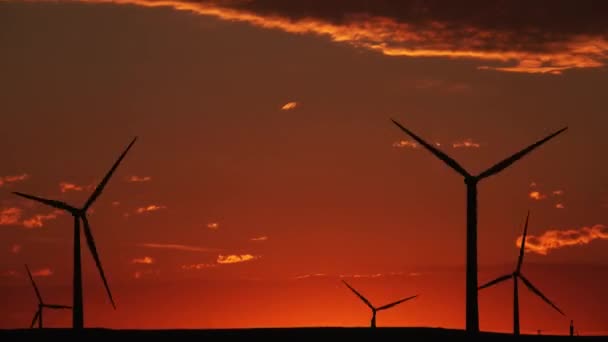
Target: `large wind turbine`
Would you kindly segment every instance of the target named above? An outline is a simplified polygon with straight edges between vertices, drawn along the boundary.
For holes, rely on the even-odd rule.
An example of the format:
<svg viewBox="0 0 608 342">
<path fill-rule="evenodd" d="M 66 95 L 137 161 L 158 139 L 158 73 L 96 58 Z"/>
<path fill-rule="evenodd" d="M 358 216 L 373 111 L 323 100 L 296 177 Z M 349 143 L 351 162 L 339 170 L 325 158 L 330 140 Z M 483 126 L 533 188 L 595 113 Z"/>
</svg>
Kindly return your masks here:
<svg viewBox="0 0 608 342">
<path fill-rule="evenodd" d="M 372 313 L 371 324 L 371 328 L 376 328 L 376 315 L 377 311 L 380 311 L 388 309 L 406 301 L 411 300 L 419 295 L 416 295 L 402 299 L 392 303 L 387 304 L 383 306 L 378 307 L 374 307 L 367 299 L 352 287 L 345 281 L 343 280 L 344 284 L 352 291 L 371 309 Z"/>
<path fill-rule="evenodd" d="M 503 170 L 549 140 L 553 138 L 567 129 L 567 126 L 561 129 L 525 148 L 477 175 L 473 175 L 466 171 L 460 164 L 436 147 L 428 143 L 420 137 L 391 118 L 390 120 L 408 135 L 461 175 L 463 176 L 467 191 L 466 262 L 466 332 L 476 335 L 479 331 L 478 300 L 477 285 L 478 287 L 477 269 L 478 265 L 477 260 L 477 185 L 479 181 L 496 174 Z"/>
<path fill-rule="evenodd" d="M 26 263 L 25 267 L 30 280 L 33 287 L 38 300 L 38 308 L 35 314 L 31 323 L 30 328 L 33 328 L 37 321 L 38 325 L 38 328 L 43 328 L 43 308 L 54 309 L 71 309 L 71 306 L 51 304 L 46 304 L 44 303 L 38 288 Z"/>
<path fill-rule="evenodd" d="M 521 268 L 523 261 L 529 218 L 529 212 L 528 212 L 525 223 L 518 261 L 515 271 L 513 273 L 501 276 L 479 287 L 479 290 L 486 288 L 512 278 L 513 280 L 514 291 L 513 314 L 513 331 L 514 335 L 520 335 L 519 312 L 518 287 L 518 278 L 534 293 L 550 305 L 561 314 L 565 315 L 562 311 L 534 286 L 521 272 Z"/>
<path fill-rule="evenodd" d="M 61 201 L 47 199 L 18 192 L 12 192 L 19 196 L 48 205 L 55 208 L 67 211 L 73 216 L 74 222 L 73 266 L 73 329 L 82 329 L 84 325 L 83 298 L 81 265 L 80 236 L 80 221 L 82 221 L 87 244 L 98 269 L 111 303 L 114 309 L 116 308 L 114 301 L 105 276 L 87 217 L 87 211 L 99 196 L 118 166 L 137 139 L 137 137 L 135 137 L 113 165 L 88 199 L 82 208 L 78 208 Z"/>
</svg>

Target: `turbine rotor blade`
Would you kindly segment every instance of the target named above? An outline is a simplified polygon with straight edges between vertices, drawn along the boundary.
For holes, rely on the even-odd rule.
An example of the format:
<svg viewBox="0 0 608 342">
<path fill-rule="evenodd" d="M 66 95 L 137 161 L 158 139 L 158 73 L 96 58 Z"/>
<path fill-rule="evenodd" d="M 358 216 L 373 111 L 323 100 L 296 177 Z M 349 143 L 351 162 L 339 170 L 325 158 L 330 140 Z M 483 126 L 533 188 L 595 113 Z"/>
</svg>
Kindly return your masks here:
<svg viewBox="0 0 608 342">
<path fill-rule="evenodd" d="M 116 161 L 108 172 L 93 192 L 85 204 L 82 210 L 86 211 L 94 202 L 98 198 L 111 177 L 119 165 L 133 145 L 137 139 L 136 136 L 127 147 Z"/>
<path fill-rule="evenodd" d="M 30 328 L 33 328 L 38 320 L 40 315 L 40 309 L 38 309 L 35 314 L 33 318 L 31 323 Z"/>
<path fill-rule="evenodd" d="M 49 304 L 45 304 L 42 306 L 47 308 L 54 309 L 72 309 L 72 306 L 63 305 Z"/>
<path fill-rule="evenodd" d="M 344 284 L 353 292 L 369 307 L 373 310 L 376 310 L 370 302 L 361 294 L 357 291 L 345 281 L 343 279 Z"/>
<path fill-rule="evenodd" d="M 116 309 L 115 303 L 112 296 L 107 280 L 104 273 L 98 253 L 96 247 L 92 233 L 87 219 L 86 214 L 81 217 L 84 225 L 84 231 L 86 239 L 87 244 L 92 255 L 96 265 L 98 269 L 106 290 L 109 298 L 114 309 Z"/>
<path fill-rule="evenodd" d="M 553 303 L 543 294 L 537 288 L 533 286 L 531 282 L 523 276 L 524 275 L 518 274 L 519 277 L 530 290 L 540 297 L 557 311 L 561 314 L 565 316 L 565 314 Z"/>
<path fill-rule="evenodd" d="M 377 307 L 377 311 L 385 310 L 395 306 L 409 300 L 416 298 L 419 295 L 413 295 L 415 296 L 408 297 L 397 301 L 389 304 L 387 304 L 378 308 Z"/>
<path fill-rule="evenodd" d="M 524 255 L 525 249 L 525 245 L 528 227 L 529 218 L 530 212 L 528 211 L 525 222 L 524 229 L 522 237 L 522 241 L 521 243 L 520 250 L 516 272 L 519 273 L 523 262 Z"/>
<path fill-rule="evenodd" d="M 415 140 L 423 146 L 433 154 L 457 172 L 467 178 L 471 175 L 457 162 L 449 156 L 437 148 L 433 146 L 425 141 L 420 137 L 408 129 L 403 126 L 395 120 L 391 119 L 392 122 L 413 139 Z"/>
<path fill-rule="evenodd" d="M 482 290 L 483 289 L 491 286 L 506 280 L 510 279 L 512 276 L 512 274 L 507 274 L 509 275 L 504 275 L 497 278 L 485 284 L 478 287 L 478 290 Z"/>
<path fill-rule="evenodd" d="M 41 295 L 37 286 L 28 267 L 26 263 L 25 267 L 30 280 L 33 287 L 35 291 L 39 304 L 43 304 L 43 301 Z"/>
<path fill-rule="evenodd" d="M 518 152 L 498 163 L 488 169 L 477 176 L 477 179 L 480 180 L 488 177 L 498 173 L 520 159 L 530 152 L 561 133 L 568 129 L 568 126 L 561 129 L 538 141 L 531 145 Z"/>
<path fill-rule="evenodd" d="M 53 207 L 57 209 L 65 210 L 69 212 L 73 212 L 77 209 L 65 203 L 60 201 L 47 199 L 27 194 L 19 192 L 13 192 L 15 195 L 32 200 L 38 202 L 42 203 L 49 206 Z"/>
</svg>

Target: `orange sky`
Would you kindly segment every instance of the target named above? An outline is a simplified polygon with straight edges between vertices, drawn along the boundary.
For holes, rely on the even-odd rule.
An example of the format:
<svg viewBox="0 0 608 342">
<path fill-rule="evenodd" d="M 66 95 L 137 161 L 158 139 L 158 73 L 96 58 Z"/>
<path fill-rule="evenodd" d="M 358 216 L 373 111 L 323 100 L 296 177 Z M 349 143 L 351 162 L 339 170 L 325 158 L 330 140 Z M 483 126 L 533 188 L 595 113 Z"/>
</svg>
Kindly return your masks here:
<svg viewBox="0 0 608 342">
<path fill-rule="evenodd" d="M 524 274 L 569 316 L 562 317 L 520 285 L 521 326 L 524 332 L 566 333 L 570 317 L 582 333 L 608 332 L 605 289 L 608 188 L 605 178 L 605 108 L 607 31 L 583 3 L 578 14 L 590 16 L 583 28 L 559 5 L 553 18 L 563 24 L 540 20 L 533 7 L 513 21 L 501 17 L 494 27 L 456 9 L 430 7 L 393 10 L 383 0 L 377 8 L 365 8 L 356 0 L 351 7 L 294 4 L 292 8 L 273 1 L 194 2 L 133 1 L 0 2 L 0 57 L 3 161 L 0 166 L 0 283 L 7 304 L 0 309 L 0 328 L 27 327 L 35 310 L 35 298 L 25 276 L 23 263 L 31 265 L 45 299 L 63 304 L 71 304 L 71 220 L 67 215 L 16 197 L 9 192 L 20 191 L 81 204 L 133 136 L 140 137 L 93 208 L 90 219 L 97 246 L 117 304 L 113 312 L 88 251 L 83 247 L 85 325 L 115 328 L 369 325 L 370 313 L 339 280 L 346 279 L 378 305 L 419 293 L 420 297 L 378 315 L 378 325 L 464 327 L 465 188 L 462 179 L 402 133 L 389 119 L 394 118 L 440 147 L 474 174 L 564 125 L 569 130 L 498 175 L 479 184 L 479 282 L 513 271 L 526 210 L 532 210 Z M 512 328 L 512 287 L 507 283 L 480 292 L 480 329 L 509 332 Z M 70 312 L 51 312 L 44 317 L 50 326 L 70 326 Z M 351 14 L 338 17 L 336 7 Z"/>
</svg>

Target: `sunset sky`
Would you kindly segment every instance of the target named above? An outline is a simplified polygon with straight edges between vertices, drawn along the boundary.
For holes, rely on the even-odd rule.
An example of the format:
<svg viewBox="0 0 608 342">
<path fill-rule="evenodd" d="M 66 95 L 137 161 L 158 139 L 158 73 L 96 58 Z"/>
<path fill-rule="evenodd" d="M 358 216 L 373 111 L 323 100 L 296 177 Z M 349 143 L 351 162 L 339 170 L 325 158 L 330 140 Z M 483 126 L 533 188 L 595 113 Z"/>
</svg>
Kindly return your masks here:
<svg viewBox="0 0 608 342">
<path fill-rule="evenodd" d="M 83 242 L 85 326 L 115 328 L 217 328 L 369 325 L 370 311 L 340 282 L 343 278 L 378 305 L 416 294 L 420 297 L 377 315 L 377 326 L 413 326 L 465 328 L 465 186 L 461 177 L 391 124 L 391 117 L 443 150 L 475 174 L 565 125 L 568 130 L 499 174 L 479 183 L 479 284 L 514 270 L 526 212 L 530 210 L 529 237 L 522 272 L 567 314 L 563 317 L 520 284 L 521 332 L 566 334 L 571 318 L 581 334 L 608 334 L 608 185 L 606 156 L 608 32 L 608 3 L 587 1 L 508 1 L 374 1 L 234 0 L 212 1 L 93 0 L 26 1 L 0 0 L 0 144 L 2 151 L 0 171 L 0 329 L 29 327 L 37 302 L 24 270 L 27 262 L 47 303 L 71 305 L 72 255 L 72 219 L 67 214 L 15 196 L 13 190 L 81 205 L 133 137 L 139 137 L 88 216 L 117 309 L 113 311 L 89 252 Z M 485 331 L 512 331 L 512 284 L 508 282 L 479 292 L 480 328 Z M 71 313 L 45 312 L 46 326 L 71 327 Z"/>
</svg>

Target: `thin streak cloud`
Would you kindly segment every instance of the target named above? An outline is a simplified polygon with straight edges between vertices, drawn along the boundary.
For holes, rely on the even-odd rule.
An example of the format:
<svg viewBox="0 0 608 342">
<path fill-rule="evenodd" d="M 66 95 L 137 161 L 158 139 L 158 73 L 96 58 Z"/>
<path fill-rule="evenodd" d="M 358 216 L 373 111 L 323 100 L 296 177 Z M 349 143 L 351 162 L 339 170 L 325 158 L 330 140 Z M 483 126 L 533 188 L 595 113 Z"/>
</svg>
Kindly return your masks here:
<svg viewBox="0 0 608 342">
<path fill-rule="evenodd" d="M 210 248 L 194 246 L 177 244 L 155 243 L 139 243 L 138 246 L 147 248 L 164 249 L 181 251 L 196 252 L 214 252 L 219 250 L 215 248 Z"/>
</svg>

